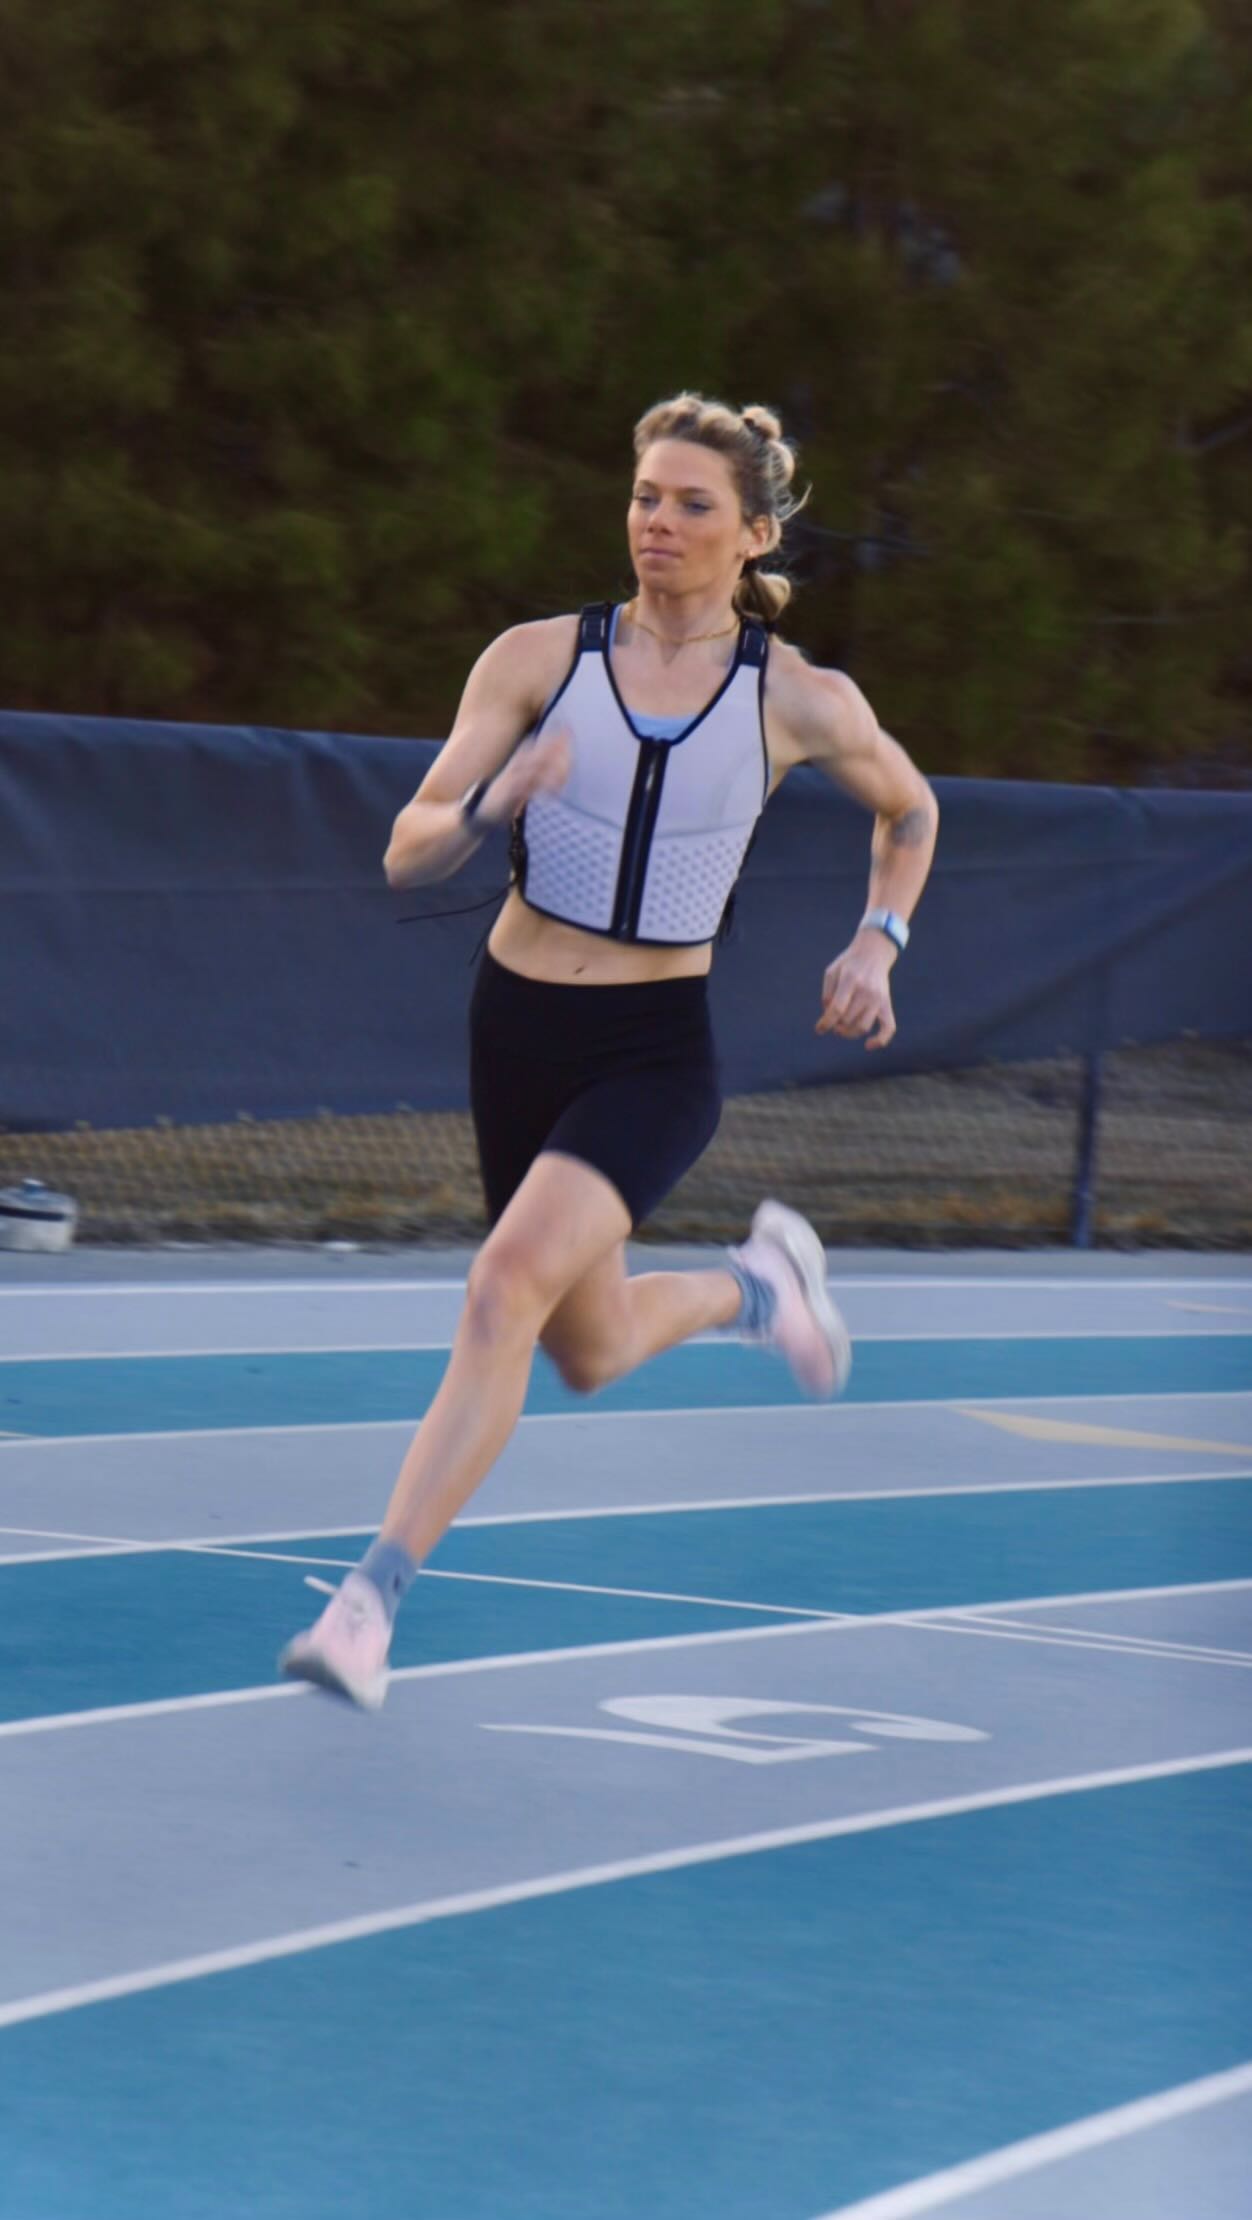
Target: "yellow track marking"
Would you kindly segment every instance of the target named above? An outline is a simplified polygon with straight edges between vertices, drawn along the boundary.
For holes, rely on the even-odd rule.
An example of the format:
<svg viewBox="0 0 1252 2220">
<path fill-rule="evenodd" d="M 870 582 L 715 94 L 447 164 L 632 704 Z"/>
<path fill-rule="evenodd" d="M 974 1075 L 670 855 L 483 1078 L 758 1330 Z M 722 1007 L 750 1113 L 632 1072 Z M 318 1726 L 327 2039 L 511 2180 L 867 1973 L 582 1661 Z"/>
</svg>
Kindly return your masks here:
<svg viewBox="0 0 1252 2220">
<path fill-rule="evenodd" d="M 978 1408 L 959 1407 L 960 1414 L 1029 1439 L 1052 1442 L 1171 1451 L 1186 1451 L 1243 1458 L 1252 1456 L 1252 1444 L 1237 1444 L 1104 1426 L 1084 1421 L 1070 1421 Z"/>
</svg>

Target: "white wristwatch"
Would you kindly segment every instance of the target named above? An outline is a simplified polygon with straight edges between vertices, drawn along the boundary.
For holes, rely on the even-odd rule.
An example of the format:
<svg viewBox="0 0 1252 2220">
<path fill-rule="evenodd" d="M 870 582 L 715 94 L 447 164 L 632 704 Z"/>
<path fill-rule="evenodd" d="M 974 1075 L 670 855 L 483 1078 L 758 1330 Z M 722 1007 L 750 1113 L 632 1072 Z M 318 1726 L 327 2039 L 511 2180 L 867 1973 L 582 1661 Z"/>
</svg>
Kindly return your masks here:
<svg viewBox="0 0 1252 2220">
<path fill-rule="evenodd" d="M 866 912 L 861 922 L 862 927 L 870 927 L 884 933 L 902 953 L 907 946 L 910 936 L 908 924 L 896 912 L 876 906 Z"/>
</svg>

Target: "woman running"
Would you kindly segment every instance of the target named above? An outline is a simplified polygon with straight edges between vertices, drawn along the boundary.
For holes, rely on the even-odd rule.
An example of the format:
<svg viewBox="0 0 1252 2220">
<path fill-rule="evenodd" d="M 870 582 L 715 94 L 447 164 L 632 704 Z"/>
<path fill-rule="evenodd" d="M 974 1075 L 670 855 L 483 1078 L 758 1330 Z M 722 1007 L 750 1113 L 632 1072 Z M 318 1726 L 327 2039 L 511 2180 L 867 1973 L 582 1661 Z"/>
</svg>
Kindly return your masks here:
<svg viewBox="0 0 1252 2220">
<path fill-rule="evenodd" d="M 536 1347 L 543 1346 L 570 1388 L 589 1393 L 688 1337 L 722 1327 L 778 1350 L 808 1394 L 824 1398 L 843 1387 L 851 1361 L 846 1329 L 826 1290 L 825 1252 L 807 1221 L 775 1201 L 760 1205 L 746 1243 L 713 1269 L 627 1274 L 626 1241 L 709 1145 L 721 1110 L 706 991 L 714 943 L 762 806 L 794 765 L 814 763 L 874 813 L 867 910 L 849 946 L 824 969 L 818 1028 L 884 1048 L 895 1032 L 889 981 L 930 866 L 938 815 L 931 789 L 847 676 L 818 668 L 769 632 L 791 596 L 787 579 L 762 567 L 794 509 L 794 456 L 774 415 L 682 394 L 651 409 L 638 423 L 627 537 L 638 591 L 629 603 L 517 626 L 493 641 L 471 671 L 451 735 L 393 830 L 384 870 L 397 889 L 449 878 L 492 828 L 512 827 L 513 883 L 491 932 L 471 1000 L 471 1097 L 490 1231 L 468 1274 L 466 1299 L 444 1377 L 405 1457 L 379 1536 L 312 1626 L 287 1645 L 280 1668 L 375 1709 L 383 1700 L 394 1614 L 421 1564 L 505 1447 L 522 1409 Z"/>
</svg>

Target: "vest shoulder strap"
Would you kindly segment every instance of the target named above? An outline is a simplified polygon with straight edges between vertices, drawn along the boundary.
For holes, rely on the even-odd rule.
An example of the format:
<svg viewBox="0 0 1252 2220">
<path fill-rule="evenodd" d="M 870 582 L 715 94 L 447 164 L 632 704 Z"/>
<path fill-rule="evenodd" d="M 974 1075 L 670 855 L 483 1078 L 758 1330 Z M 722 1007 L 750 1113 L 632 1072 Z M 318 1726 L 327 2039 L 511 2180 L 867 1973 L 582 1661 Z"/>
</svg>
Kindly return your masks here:
<svg viewBox="0 0 1252 2220">
<path fill-rule="evenodd" d="M 744 619 L 739 656 L 740 663 L 763 669 L 768 656 L 769 636 L 763 625 L 752 619 Z"/>
<path fill-rule="evenodd" d="M 607 642 L 613 604 L 605 602 L 587 605 L 581 610 L 579 636 L 579 653 L 600 653 Z"/>
<path fill-rule="evenodd" d="M 581 611 L 578 644 L 580 653 L 601 653 L 607 641 L 614 605 L 608 601 L 586 605 Z M 765 627 L 754 619 L 744 619 L 738 658 L 740 663 L 759 668 L 764 666 L 768 657 L 769 637 Z"/>
</svg>

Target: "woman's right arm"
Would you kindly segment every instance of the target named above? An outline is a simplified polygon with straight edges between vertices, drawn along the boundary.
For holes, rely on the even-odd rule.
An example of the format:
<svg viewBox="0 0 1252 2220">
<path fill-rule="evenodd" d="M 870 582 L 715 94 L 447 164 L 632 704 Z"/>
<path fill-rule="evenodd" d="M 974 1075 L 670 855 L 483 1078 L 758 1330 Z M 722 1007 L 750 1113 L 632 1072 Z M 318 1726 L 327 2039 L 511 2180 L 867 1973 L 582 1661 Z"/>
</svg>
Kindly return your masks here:
<svg viewBox="0 0 1252 2220">
<path fill-rule="evenodd" d="M 388 884 L 396 889 L 444 880 L 461 867 L 490 828 L 509 823 L 535 791 L 561 786 L 569 770 L 568 743 L 560 732 L 518 745 L 518 734 L 529 731 L 562 681 L 572 656 L 577 619 L 564 617 L 520 625 L 499 636 L 482 654 L 469 676 L 452 730 L 413 799 L 398 814 L 383 861 Z M 481 782 L 488 783 L 470 821 L 463 812 L 464 797 Z"/>
</svg>

